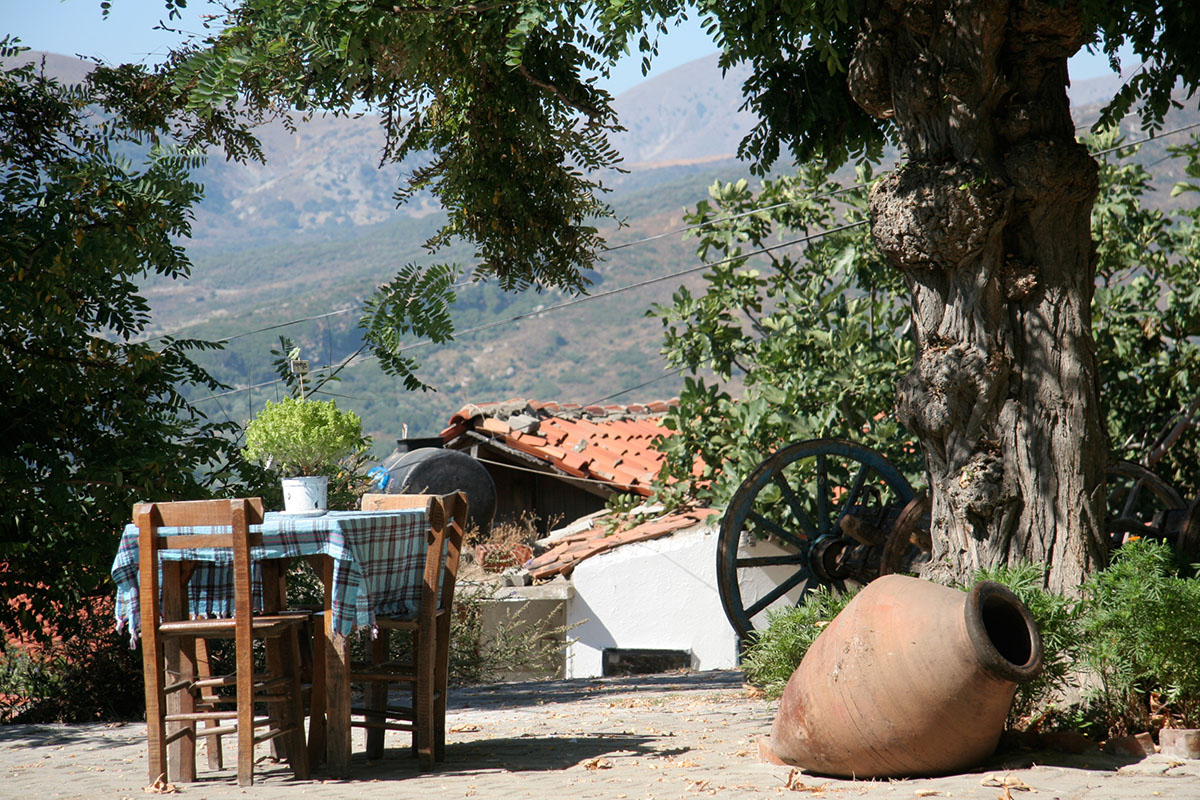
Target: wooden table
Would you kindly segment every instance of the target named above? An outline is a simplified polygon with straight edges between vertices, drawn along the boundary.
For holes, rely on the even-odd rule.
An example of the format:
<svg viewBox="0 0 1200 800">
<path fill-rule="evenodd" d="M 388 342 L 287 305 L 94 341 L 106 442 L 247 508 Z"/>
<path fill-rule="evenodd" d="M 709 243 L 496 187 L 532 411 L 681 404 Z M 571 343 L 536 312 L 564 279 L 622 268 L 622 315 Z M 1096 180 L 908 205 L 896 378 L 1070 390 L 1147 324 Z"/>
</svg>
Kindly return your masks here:
<svg viewBox="0 0 1200 800">
<path fill-rule="evenodd" d="M 303 557 L 317 564 L 324 586 L 324 647 L 325 725 L 319 719 L 313 728 L 317 739 L 324 738 L 328 771 L 337 777 L 348 777 L 351 745 L 348 635 L 358 628 L 373 626 L 376 614 L 410 614 L 420 601 L 428 527 L 425 508 L 390 511 L 333 512 L 313 517 L 267 512 L 262 527 L 263 547 L 251 549 L 253 559 Z M 180 550 L 164 552 L 163 557 L 194 562 L 195 568 L 187 588 L 191 615 L 232 616 L 231 560 L 224 551 Z M 118 630 L 128 626 L 132 640 L 138 637 L 138 538 L 135 524 L 125 527 L 111 573 L 117 588 L 116 612 Z"/>
</svg>

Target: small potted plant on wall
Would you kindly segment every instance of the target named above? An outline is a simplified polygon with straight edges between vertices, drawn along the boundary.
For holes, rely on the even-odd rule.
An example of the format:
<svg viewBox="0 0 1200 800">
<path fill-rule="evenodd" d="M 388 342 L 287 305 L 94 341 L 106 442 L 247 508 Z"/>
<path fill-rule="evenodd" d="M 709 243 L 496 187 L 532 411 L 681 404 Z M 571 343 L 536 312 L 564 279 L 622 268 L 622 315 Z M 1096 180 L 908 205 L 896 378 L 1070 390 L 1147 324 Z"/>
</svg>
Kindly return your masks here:
<svg viewBox="0 0 1200 800">
<path fill-rule="evenodd" d="M 365 451 L 369 443 L 363 434 L 361 420 L 355 412 L 339 410 L 333 400 L 317 401 L 300 398 L 287 398 L 277 403 L 270 401 L 246 427 L 245 457 L 281 474 L 286 513 L 315 515 L 324 514 L 328 506 L 328 487 L 330 475 L 336 472 L 343 462 Z"/>
</svg>

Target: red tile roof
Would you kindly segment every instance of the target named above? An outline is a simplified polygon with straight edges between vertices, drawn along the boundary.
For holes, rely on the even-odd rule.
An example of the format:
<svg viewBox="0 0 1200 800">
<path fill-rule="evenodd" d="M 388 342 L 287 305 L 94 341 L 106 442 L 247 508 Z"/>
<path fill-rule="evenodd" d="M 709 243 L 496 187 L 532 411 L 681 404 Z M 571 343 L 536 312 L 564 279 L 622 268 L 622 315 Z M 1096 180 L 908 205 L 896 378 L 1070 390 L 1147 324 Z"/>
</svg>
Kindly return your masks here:
<svg viewBox="0 0 1200 800">
<path fill-rule="evenodd" d="M 718 513 L 715 509 L 703 508 L 672 514 L 646 522 L 626 530 L 610 533 L 606 526 L 595 524 L 588 530 L 566 536 L 556 541 L 549 550 L 524 565 L 535 580 L 547 579 L 559 574 L 569 575 L 578 563 L 592 556 L 600 554 L 629 543 L 654 539 L 703 523 L 712 515 Z"/>
<path fill-rule="evenodd" d="M 652 483 L 664 461 L 663 455 L 650 447 L 655 437 L 674 435 L 660 424 L 663 413 L 678 400 L 626 406 L 617 405 L 581 407 L 577 404 L 515 400 L 502 403 L 470 404 L 454 414 L 440 436 L 448 445 L 469 431 L 485 436 L 543 461 L 565 475 L 611 483 L 617 488 L 650 496 Z"/>
</svg>

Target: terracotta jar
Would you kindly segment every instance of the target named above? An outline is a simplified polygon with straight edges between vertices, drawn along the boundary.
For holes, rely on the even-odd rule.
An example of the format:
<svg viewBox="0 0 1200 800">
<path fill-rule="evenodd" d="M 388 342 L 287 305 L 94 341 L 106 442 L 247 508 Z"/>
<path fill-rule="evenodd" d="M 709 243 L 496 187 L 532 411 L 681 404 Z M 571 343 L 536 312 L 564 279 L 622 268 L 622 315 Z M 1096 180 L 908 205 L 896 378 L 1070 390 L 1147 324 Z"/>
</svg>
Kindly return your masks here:
<svg viewBox="0 0 1200 800">
<path fill-rule="evenodd" d="M 821 633 L 788 681 L 767 746 L 782 761 L 816 773 L 848 777 L 895 777 L 944 774 L 969 768 L 991 754 L 996 747 L 1018 683 L 1034 679 L 1042 669 L 1042 640 L 1028 609 L 1009 589 L 995 582 L 983 581 L 968 592 L 909 577 L 889 574 L 867 585 Z"/>
</svg>

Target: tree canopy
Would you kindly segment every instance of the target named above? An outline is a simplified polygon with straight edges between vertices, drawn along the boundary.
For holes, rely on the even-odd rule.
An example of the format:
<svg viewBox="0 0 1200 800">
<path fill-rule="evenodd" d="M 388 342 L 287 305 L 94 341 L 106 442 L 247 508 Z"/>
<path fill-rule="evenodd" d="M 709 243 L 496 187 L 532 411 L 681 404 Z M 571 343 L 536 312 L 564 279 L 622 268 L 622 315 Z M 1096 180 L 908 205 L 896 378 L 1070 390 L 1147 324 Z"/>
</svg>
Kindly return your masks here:
<svg viewBox="0 0 1200 800">
<path fill-rule="evenodd" d="M 930 15 L 935 3 L 815 0 L 800 3 L 649 0 L 630 2 L 567 0 L 509 3 L 242 0 L 216 16 L 215 33 L 178 53 L 169 67 L 192 112 L 234 111 L 243 103 L 260 111 L 326 111 L 349 114 L 364 106 L 381 113 L 388 140 L 381 159 L 395 162 L 412 153 L 430 151 L 431 159 L 396 196 L 401 202 L 419 188 L 431 188 L 451 216 L 432 246 L 459 235 L 476 244 L 480 277 L 496 276 L 505 287 L 552 286 L 580 290 L 600 244 L 593 218 L 604 211 L 602 168 L 620 165 L 605 136 L 619 126 L 609 93 L 595 83 L 626 52 L 640 52 L 647 67 L 657 50 L 658 37 L 689 16 L 698 16 L 719 50 L 722 69 L 748 63 L 753 69 L 743 88 L 747 107 L 761 119 L 740 149 L 754 170 L 764 172 L 786 151 L 800 164 L 817 156 L 834 165 L 853 157 L 879 154 L 884 141 L 897 136 L 889 114 L 874 118 L 851 94 L 850 84 L 869 85 L 882 65 L 854 62 L 854 47 L 881 14 Z M 1066 5 L 1079 19 L 1073 41 L 1111 56 L 1127 45 L 1145 62 L 1106 108 L 1105 124 L 1137 106 L 1147 127 L 1161 125 L 1175 85 L 1200 86 L 1200 58 L 1188 34 L 1200 23 L 1200 10 L 1187 0 L 1142 4 L 1086 0 Z M 1016 3 L 1024 15 L 1060 14 L 1055 3 Z M 979 0 L 962 8 L 997 2 Z M 167 0 L 167 8 L 187 3 Z"/>
<path fill-rule="evenodd" d="M 679 289 L 670 302 L 651 311 L 664 325 L 663 354 L 689 374 L 678 405 L 668 413 L 665 425 L 679 433 L 661 443 L 668 457 L 659 491 L 668 500 L 723 506 L 765 454 L 794 440 L 839 437 L 867 443 L 902 468 L 914 486 L 924 483 L 912 451 L 913 435 L 896 420 L 893 386 L 914 362 L 909 317 L 895 273 L 882 272 L 882 259 L 865 228 L 869 172 L 850 188 L 831 183 L 820 168 L 811 165 L 796 175 L 765 181 L 757 193 L 744 181 L 711 186 L 710 196 L 685 217 L 696 225 L 697 256 L 717 265 L 706 273 L 702 292 Z M 1161 211 L 1149 203 L 1151 173 L 1134 159 L 1139 146 L 1121 147 L 1121 137 L 1110 129 L 1087 139 L 1092 150 L 1102 152 L 1098 198 L 1092 214 L 1099 266 L 1093 308 L 1110 458 L 1146 464 L 1186 498 L 1200 493 L 1200 436 L 1168 437 L 1200 404 L 1200 364 L 1199 207 Z M 1200 140 L 1169 149 L 1190 179 L 1175 185 L 1175 195 L 1200 190 Z M 805 243 L 802 253 L 784 253 L 756 269 L 743 254 L 803 236 L 853 225 Z M 722 387 L 737 377 L 745 387 L 736 400 Z M 701 377 L 706 369 L 716 376 L 716 382 Z"/>
<path fill-rule="evenodd" d="M 1014 561 L 1045 562 L 1049 587 L 1071 591 L 1107 558 L 1102 528 L 1105 439 L 1090 307 L 1096 269 L 1090 231 L 1098 168 L 1076 137 L 1066 94 L 1068 58 L 1084 46 L 1115 56 L 1127 44 L 1144 62 L 1104 111 L 1108 122 L 1136 107 L 1148 129 L 1160 126 L 1178 84 L 1189 99 L 1200 84 L 1200 51 L 1190 42 L 1200 11 L 1190 0 L 1109 3 L 1102 0 L 808 0 L 798 3 L 709 0 L 538 0 L 504 3 L 243 0 L 228 5 L 213 33 L 180 50 L 149 84 L 201 121 L 193 137 L 201 142 L 242 108 L 262 114 L 312 110 L 351 114 L 362 104 L 380 111 L 387 136 L 384 160 L 429 152 L 397 199 L 428 188 L 445 206 L 449 222 L 428 244 L 432 250 L 457 236 L 474 246 L 477 279 L 496 278 L 504 288 L 555 287 L 581 292 L 596 261 L 604 170 L 620 164 L 606 137 L 618 126 L 611 97 L 594 82 L 627 50 L 654 57 L 657 36 L 685 17 L 697 15 L 719 48 L 722 67 L 749 64 L 744 103 L 761 120 L 739 148 L 754 172 L 765 173 L 785 151 L 801 162 L 818 156 L 830 164 L 877 154 L 888 139 L 901 145 L 907 160 L 873 187 L 868 203 L 872 237 L 887 267 L 901 275 L 910 300 L 917 355 L 898 388 L 897 417 L 921 442 L 932 490 L 934 554 L 927 576 L 952 581 L 981 568 Z M 382 304 L 397 330 L 421 330 L 407 303 Z M 368 332 L 381 355 L 393 347 L 376 324 Z"/>
<path fill-rule="evenodd" d="M 230 437 L 239 426 L 206 418 L 185 400 L 183 387 L 222 388 L 189 360 L 189 353 L 212 345 L 192 340 L 139 341 L 151 318 L 136 283 L 148 270 L 174 277 L 186 277 L 190 266 L 180 241 L 188 235 L 192 207 L 202 188 L 188 178 L 201 154 L 150 142 L 142 126 L 148 117 L 129 104 L 126 92 L 110 93 L 99 81 L 65 87 L 30 63 L 0 71 L 0 331 L 0 426 L 6 446 L 0 456 L 0 500 L 6 512 L 0 526 L 0 582 L 8 599 L 26 594 L 28 605 L 0 604 L 0 626 L 44 634 L 34 617 L 67 623 L 88 597 L 107 594 L 108 572 L 121 524 L 137 499 L 202 497 L 235 456 Z M 21 50 L 8 38 L 0 40 L 0 57 L 15 57 Z"/>
</svg>

